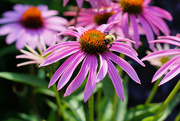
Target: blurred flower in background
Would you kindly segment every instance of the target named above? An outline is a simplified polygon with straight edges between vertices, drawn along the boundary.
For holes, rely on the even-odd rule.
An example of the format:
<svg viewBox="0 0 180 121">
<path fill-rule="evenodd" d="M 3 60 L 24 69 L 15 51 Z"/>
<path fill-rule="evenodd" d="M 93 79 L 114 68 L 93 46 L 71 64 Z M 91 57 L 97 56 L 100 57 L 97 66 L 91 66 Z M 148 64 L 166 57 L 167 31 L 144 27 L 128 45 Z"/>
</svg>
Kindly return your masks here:
<svg viewBox="0 0 180 121">
<path fill-rule="evenodd" d="M 36 48 L 36 44 L 35 41 L 37 41 L 40 45 L 42 47 L 40 40 L 40 37 L 42 37 L 46 45 L 50 46 L 52 44 L 54 36 L 56 36 L 57 32 L 63 31 L 67 29 L 65 25 L 67 24 L 67 20 L 65 18 L 54 16 L 58 14 L 59 13 L 55 10 L 48 10 L 48 7 L 44 5 L 40 5 L 36 7 L 34 6 L 17 4 L 13 7 L 14 11 L 8 11 L 3 14 L 3 18 L 0 19 L 0 24 L 4 24 L 4 25 L 0 27 L 0 35 L 4 35 L 8 34 L 6 38 L 6 43 L 9 44 L 14 43 L 12 42 L 16 41 L 16 48 L 19 49 L 23 49 L 26 44 L 30 46 L 32 49 Z M 61 37 L 56 39 L 57 42 L 61 41 Z"/>
<path fill-rule="evenodd" d="M 154 40 L 154 36 L 153 31 L 156 35 L 160 35 L 160 31 L 165 35 L 169 35 L 170 33 L 170 31 L 167 25 L 163 19 L 163 18 L 171 21 L 172 20 L 172 16 L 167 11 L 155 6 L 149 6 L 150 0 L 116 0 L 120 6 L 119 9 L 118 11 L 117 9 L 118 14 L 114 14 L 115 18 L 117 18 L 121 19 L 121 24 L 125 37 L 129 37 L 129 24 L 133 24 L 132 25 L 134 33 L 134 38 L 133 38 L 136 43 L 135 44 L 135 48 L 138 49 L 140 42 L 140 40 L 138 26 L 140 24 L 144 30 L 146 36 L 148 41 L 149 42 L 152 40 Z M 148 43 L 150 44 L 151 48 L 152 47 L 155 45 L 152 43 Z M 130 20 L 130 23 L 129 22 Z"/>
<path fill-rule="evenodd" d="M 142 61 L 147 60 L 149 60 L 155 58 L 159 58 L 159 57 L 161 58 L 169 56 L 174 56 L 171 60 L 167 61 L 167 63 L 162 66 L 161 67 L 154 75 L 152 81 L 153 82 L 157 80 L 159 78 L 165 74 L 165 76 L 161 81 L 159 85 L 161 85 L 169 81 L 177 75 L 179 74 L 180 70 L 180 50 L 179 48 L 177 49 L 171 49 L 156 51 L 150 54 L 143 58 L 142 57 Z M 174 45 L 178 47 L 180 47 L 180 37 L 178 33 L 176 37 L 174 36 L 162 36 L 158 37 L 159 39 L 151 42 L 155 43 L 165 43 Z"/>
<path fill-rule="evenodd" d="M 116 55 L 111 52 L 113 51 L 117 52 L 122 53 L 130 57 L 139 63 L 143 66 L 146 66 L 138 59 L 136 51 L 134 50 L 128 45 L 122 42 L 117 41 L 132 41 L 128 39 L 120 37 L 116 39 L 112 45 L 107 44 L 106 45 L 104 41 L 106 36 L 104 32 L 108 30 L 111 26 L 117 23 L 117 21 L 109 24 L 104 24 L 100 26 L 96 29 L 87 30 L 82 27 L 75 28 L 74 26 L 69 28 L 73 30 L 62 31 L 59 35 L 69 35 L 77 37 L 77 41 L 71 41 L 57 44 L 48 48 L 43 55 L 50 53 L 40 65 L 39 67 L 49 65 L 68 56 L 70 56 L 57 70 L 52 77 L 49 84 L 49 88 L 51 86 L 60 78 L 58 83 L 57 88 L 59 90 L 67 84 L 76 68 L 79 64 L 83 61 L 81 68 L 78 73 L 76 77 L 75 77 L 67 88 L 64 96 L 68 96 L 74 91 L 82 84 L 86 77 L 89 70 L 89 74 L 87 82 L 84 93 L 84 101 L 86 102 L 93 92 L 97 83 L 103 79 L 106 75 L 108 73 L 110 77 L 115 88 L 117 94 L 120 99 L 124 101 L 123 85 L 122 84 L 121 79 L 114 65 L 111 61 L 112 61 L 118 65 L 137 83 L 141 83 L 135 71 L 130 64 L 123 59 Z M 100 60 L 100 64 L 98 64 L 98 59 Z M 99 68 L 98 72 L 96 75 L 97 69 Z"/>
</svg>

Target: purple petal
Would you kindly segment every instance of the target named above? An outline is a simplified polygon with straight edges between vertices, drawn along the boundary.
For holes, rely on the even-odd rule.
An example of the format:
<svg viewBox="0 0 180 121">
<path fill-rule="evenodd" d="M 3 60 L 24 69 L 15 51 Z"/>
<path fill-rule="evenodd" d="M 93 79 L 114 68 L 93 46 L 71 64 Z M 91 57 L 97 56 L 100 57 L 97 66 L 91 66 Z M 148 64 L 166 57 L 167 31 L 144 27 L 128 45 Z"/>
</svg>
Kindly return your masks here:
<svg viewBox="0 0 180 121">
<path fill-rule="evenodd" d="M 61 31 L 59 32 L 67 30 L 67 27 L 61 25 L 57 25 L 53 24 L 55 25 L 51 24 L 46 24 L 46 28 L 50 29 L 54 31 Z"/>
<path fill-rule="evenodd" d="M 57 17 L 52 17 L 45 19 L 45 23 L 53 24 L 57 25 L 58 24 L 67 24 L 68 22 L 65 18 L 59 17 L 55 16 Z"/>
<path fill-rule="evenodd" d="M 58 60 L 62 60 L 61 59 L 66 57 L 74 53 L 75 53 L 81 49 L 77 48 L 67 48 L 65 49 L 63 50 L 65 51 L 58 52 L 52 56 L 50 55 L 41 63 L 40 68 L 42 66 L 46 66 L 58 61 Z"/>
<path fill-rule="evenodd" d="M 83 3 L 83 0 L 76 0 L 77 3 L 79 8 L 82 7 Z"/>
<path fill-rule="evenodd" d="M 170 72 L 166 74 L 166 75 L 163 79 L 162 81 L 161 79 L 161 83 L 160 81 L 159 86 L 169 81 L 174 77 L 180 73 L 180 65 L 179 65 L 172 70 L 170 70 Z"/>
<path fill-rule="evenodd" d="M 48 88 L 54 84 L 61 75 L 72 62 L 75 62 L 73 61 L 80 52 L 76 52 L 76 53 L 69 57 L 56 71 L 52 77 L 49 83 Z"/>
<path fill-rule="evenodd" d="M 66 69 L 59 80 L 57 87 L 57 90 L 59 90 L 65 86 L 65 85 L 70 79 L 72 75 L 76 68 L 79 64 L 84 58 L 86 55 L 86 53 L 82 52 L 83 53 L 79 53 L 76 57 L 76 59 L 75 57 L 73 61 L 68 67 L 67 69 L 66 67 Z"/>
<path fill-rule="evenodd" d="M 120 77 L 115 67 L 111 61 L 106 57 L 103 55 L 101 56 L 107 61 L 108 65 L 108 73 L 111 79 L 114 86 L 116 92 L 119 98 L 124 102 L 124 94 L 123 85 Z"/>
<path fill-rule="evenodd" d="M 180 42 L 180 38 L 179 37 L 171 36 L 159 36 L 158 39 L 170 39 L 175 40 Z"/>
<path fill-rule="evenodd" d="M 7 24 L 0 27 L 0 35 L 5 35 L 13 31 L 13 30 L 16 30 L 17 28 L 19 28 L 19 24 L 15 24 L 13 23 L 13 24 Z M 15 29 L 16 28 L 16 29 Z"/>
<path fill-rule="evenodd" d="M 133 27 L 134 35 L 134 39 L 136 43 L 135 44 L 135 48 L 138 49 L 139 45 L 140 38 L 139 37 L 138 28 L 135 15 L 134 14 L 130 14 L 130 19 L 132 23 Z"/>
<path fill-rule="evenodd" d="M 147 6 L 151 1 L 152 0 L 144 0 L 143 5 L 143 6 Z"/>
<path fill-rule="evenodd" d="M 79 27 L 75 28 L 74 26 L 71 26 L 67 28 L 70 29 L 78 31 L 79 34 L 81 35 L 85 33 L 86 31 L 83 27 Z"/>
<path fill-rule="evenodd" d="M 70 84 L 67 88 L 65 93 L 64 96 L 68 96 L 69 95 L 73 92 L 82 84 L 86 77 L 89 70 L 89 66 L 90 66 L 88 62 L 89 58 L 87 57 L 86 57 L 78 74 L 77 75 Z"/>
<path fill-rule="evenodd" d="M 89 56 L 90 59 L 88 60 L 89 62 L 87 63 L 90 63 L 90 66 L 88 79 L 85 87 L 84 96 L 84 102 L 86 102 L 89 98 L 93 92 L 95 88 L 96 84 L 97 76 L 96 78 L 97 65 L 98 67 L 97 59 L 95 55 L 86 55 Z"/>
<path fill-rule="evenodd" d="M 79 33 L 69 30 L 65 30 L 67 31 L 63 31 L 57 35 L 67 35 L 74 36 L 78 38 L 81 36 Z"/>
<path fill-rule="evenodd" d="M 100 26 L 99 26 L 97 30 L 101 31 L 103 33 L 108 29 L 110 29 L 108 28 L 113 26 L 113 25 L 118 23 L 120 21 L 114 21 L 108 24 L 103 24 Z"/>
<path fill-rule="evenodd" d="M 141 23 L 146 35 L 148 42 L 151 42 L 149 41 L 154 40 L 154 35 L 149 25 L 143 17 L 139 15 L 137 15 L 140 21 L 140 23 Z M 155 45 L 151 44 L 149 45 L 152 47 Z"/>
<path fill-rule="evenodd" d="M 63 0 L 63 6 L 65 7 L 69 1 L 70 0 Z"/>
<path fill-rule="evenodd" d="M 94 6 L 95 8 L 95 0 L 90 0 L 89 2 L 93 8 Z"/>
<path fill-rule="evenodd" d="M 145 10 L 148 10 L 148 12 L 160 17 L 162 17 L 170 21 L 173 19 L 170 13 L 163 9 L 155 6 L 150 6 L 145 8 L 147 9 Z"/>
<path fill-rule="evenodd" d="M 170 49 L 166 50 L 163 50 L 154 52 L 148 55 L 141 59 L 142 61 L 154 58 L 159 57 L 168 56 L 166 55 L 180 54 L 180 50 Z"/>
<path fill-rule="evenodd" d="M 71 46 L 79 46 L 79 42 L 73 41 L 69 41 L 61 43 L 51 46 L 48 48 L 47 49 L 42 55 L 43 56 L 58 49 L 61 48 Z"/>
<path fill-rule="evenodd" d="M 97 75 L 97 79 L 96 83 L 100 82 L 106 75 L 106 73 L 107 75 L 108 65 L 105 59 L 103 58 L 102 58 L 101 54 L 98 54 L 99 56 L 100 63 L 99 70 Z"/>
<path fill-rule="evenodd" d="M 125 36 L 126 37 L 128 38 L 129 37 L 129 33 L 128 22 L 128 13 L 127 12 L 123 14 L 122 19 L 122 24 L 121 22 L 122 26 L 122 29 Z"/>
<path fill-rule="evenodd" d="M 54 10 L 47 10 L 49 11 L 42 12 L 42 17 L 45 18 L 53 16 L 58 14 L 58 11 Z"/>
<path fill-rule="evenodd" d="M 123 59 L 112 53 L 108 52 L 107 52 L 104 54 L 114 62 L 120 66 L 133 80 L 137 83 L 141 84 L 140 80 L 137 75 L 135 71 L 130 64 Z"/>
<path fill-rule="evenodd" d="M 37 6 L 40 11 L 48 11 L 48 6 L 44 5 L 39 5 Z"/>
<path fill-rule="evenodd" d="M 169 70 L 169 68 L 171 68 L 175 63 L 176 65 L 176 61 L 177 63 L 180 59 L 180 57 L 177 57 L 169 61 L 160 68 L 154 75 L 152 81 L 153 82 L 159 78 Z"/>
<path fill-rule="evenodd" d="M 145 64 L 140 60 L 139 59 L 136 55 L 138 54 L 136 53 L 135 53 L 129 49 L 125 48 L 121 46 L 120 48 L 120 46 L 112 45 L 113 46 L 109 49 L 115 51 L 116 51 L 120 53 L 122 53 L 128 56 L 136 61 L 143 66 L 145 66 Z M 122 48 L 123 48 L 123 49 L 122 50 Z"/>
<path fill-rule="evenodd" d="M 155 40 L 150 42 L 157 43 L 165 43 L 174 45 L 179 46 L 180 46 L 180 43 L 172 40 L 166 39 L 158 39 L 160 40 Z"/>
<path fill-rule="evenodd" d="M 121 37 L 116 37 L 118 38 L 114 41 L 124 41 L 133 43 L 137 43 L 127 38 Z"/>
</svg>

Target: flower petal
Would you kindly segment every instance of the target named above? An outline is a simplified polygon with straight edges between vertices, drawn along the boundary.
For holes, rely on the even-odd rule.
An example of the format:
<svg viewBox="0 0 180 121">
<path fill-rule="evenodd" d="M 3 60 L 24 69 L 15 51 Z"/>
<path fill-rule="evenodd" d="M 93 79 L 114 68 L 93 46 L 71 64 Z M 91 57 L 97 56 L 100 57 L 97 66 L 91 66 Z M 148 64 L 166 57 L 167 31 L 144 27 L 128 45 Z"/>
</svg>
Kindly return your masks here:
<svg viewBox="0 0 180 121">
<path fill-rule="evenodd" d="M 65 86 L 65 85 L 70 79 L 72 75 L 76 68 L 79 64 L 84 58 L 86 54 L 87 53 L 82 52 L 80 53 L 75 57 L 77 58 L 74 58 L 73 62 L 68 66 L 64 72 L 59 80 L 57 87 L 57 90 L 59 90 Z"/>
<path fill-rule="evenodd" d="M 97 59 L 95 55 L 88 55 L 86 56 L 90 59 L 88 60 L 90 64 L 89 74 L 87 82 L 85 87 L 84 96 L 84 102 L 86 102 L 89 98 L 93 92 L 95 88 L 96 84 L 97 76 L 96 78 L 96 73 L 98 64 L 97 63 Z"/>
<path fill-rule="evenodd" d="M 108 28 L 113 26 L 113 25 L 118 23 L 120 21 L 114 21 L 108 24 L 103 24 L 96 29 L 100 31 L 103 33 L 108 29 L 110 29 Z"/>
<path fill-rule="evenodd" d="M 89 70 L 90 65 L 89 65 L 88 61 L 89 63 L 88 59 L 90 58 L 86 57 L 78 74 L 77 75 L 70 84 L 67 88 L 65 93 L 64 96 L 68 96 L 69 95 L 73 92 L 82 84 L 86 77 Z"/>
<path fill-rule="evenodd" d="M 111 79 L 114 86 L 116 92 L 119 98 L 124 102 L 124 94 L 123 85 L 120 77 L 114 65 L 113 64 L 106 56 L 102 55 L 103 58 L 107 61 L 108 65 L 108 73 Z"/>
<path fill-rule="evenodd" d="M 129 33 L 128 22 L 128 13 L 127 12 L 123 14 L 122 19 L 122 24 L 121 22 L 122 26 L 122 29 L 125 36 L 126 37 L 128 38 L 129 37 Z"/>
<path fill-rule="evenodd" d="M 120 66 L 133 80 L 137 83 L 141 84 L 140 80 L 138 76 L 135 71 L 130 64 L 121 58 L 114 54 L 109 52 L 107 52 L 104 54 L 114 62 Z"/>
<path fill-rule="evenodd" d="M 67 35 L 74 36 L 78 38 L 81 36 L 79 33 L 73 31 L 67 30 L 61 32 L 57 35 Z"/>
</svg>

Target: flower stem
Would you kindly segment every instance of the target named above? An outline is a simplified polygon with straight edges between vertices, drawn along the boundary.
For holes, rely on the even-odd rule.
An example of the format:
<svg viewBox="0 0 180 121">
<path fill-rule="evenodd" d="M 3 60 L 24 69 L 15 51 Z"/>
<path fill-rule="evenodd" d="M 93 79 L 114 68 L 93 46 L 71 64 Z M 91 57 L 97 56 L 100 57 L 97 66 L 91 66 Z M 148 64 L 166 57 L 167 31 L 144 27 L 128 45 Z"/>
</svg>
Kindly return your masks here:
<svg viewBox="0 0 180 121">
<path fill-rule="evenodd" d="M 156 121 L 159 115 L 169 103 L 178 91 L 180 88 L 180 79 L 172 91 L 164 102 L 160 109 L 159 110 L 154 117 L 153 121 Z"/>
<path fill-rule="evenodd" d="M 116 115 L 117 105 L 118 97 L 116 93 L 114 93 L 113 104 L 113 114 L 112 121 L 116 121 Z"/>
<path fill-rule="evenodd" d="M 66 119 L 64 115 L 63 106 L 62 108 L 60 97 L 55 84 L 53 85 L 53 89 L 55 93 L 56 102 L 58 106 L 58 114 L 61 115 L 63 116 L 61 117 L 65 120 L 63 121 L 66 121 Z"/>
<path fill-rule="evenodd" d="M 101 110 L 100 106 L 101 100 L 102 90 L 100 88 L 97 93 L 97 121 L 101 121 Z"/>
<path fill-rule="evenodd" d="M 174 121 L 180 121 L 180 112 L 179 112 Z"/>
<path fill-rule="evenodd" d="M 159 84 L 162 78 L 159 78 L 155 83 L 150 94 L 147 99 L 145 103 L 145 105 L 149 104 L 152 100 L 158 88 L 158 84 Z"/>
<path fill-rule="evenodd" d="M 93 94 L 92 94 L 89 99 L 88 101 L 89 105 L 89 121 L 94 121 L 94 117 L 93 106 L 94 106 L 93 103 L 94 99 L 93 101 Z"/>
</svg>

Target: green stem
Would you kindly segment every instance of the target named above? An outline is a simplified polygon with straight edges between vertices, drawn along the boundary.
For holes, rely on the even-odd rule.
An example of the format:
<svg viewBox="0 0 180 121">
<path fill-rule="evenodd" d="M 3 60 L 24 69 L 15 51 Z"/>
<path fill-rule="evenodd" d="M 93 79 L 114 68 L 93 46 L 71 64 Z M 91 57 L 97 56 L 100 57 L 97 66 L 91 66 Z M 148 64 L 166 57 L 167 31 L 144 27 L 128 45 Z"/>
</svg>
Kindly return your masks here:
<svg viewBox="0 0 180 121">
<path fill-rule="evenodd" d="M 58 112 L 59 116 L 62 115 L 62 117 L 64 120 L 65 121 L 66 119 L 64 115 L 63 106 L 62 108 L 60 97 L 55 84 L 53 85 L 53 89 L 55 93 L 56 102 L 58 106 Z"/>
<path fill-rule="evenodd" d="M 155 83 L 152 89 L 150 94 L 147 99 L 145 103 L 145 105 L 149 104 L 152 100 L 153 99 L 156 92 L 158 88 L 158 84 L 159 84 L 162 78 L 159 78 Z"/>
<path fill-rule="evenodd" d="M 114 93 L 113 104 L 113 114 L 112 121 L 116 121 L 116 115 L 117 105 L 118 97 L 116 93 Z"/>
<path fill-rule="evenodd" d="M 89 105 L 89 121 L 94 121 L 94 117 L 93 106 L 94 106 L 93 103 L 94 99 L 93 101 L 93 94 L 92 94 L 89 99 L 88 101 Z"/>
<path fill-rule="evenodd" d="M 154 117 L 153 121 L 156 121 L 159 115 L 169 103 L 178 91 L 180 88 L 180 79 L 172 91 L 164 102 L 160 109 L 159 110 Z"/>
<path fill-rule="evenodd" d="M 101 110 L 100 106 L 101 100 L 102 90 L 100 88 L 97 93 L 97 121 L 101 121 Z"/>
<path fill-rule="evenodd" d="M 180 112 L 179 112 L 174 121 L 180 121 Z"/>
</svg>

